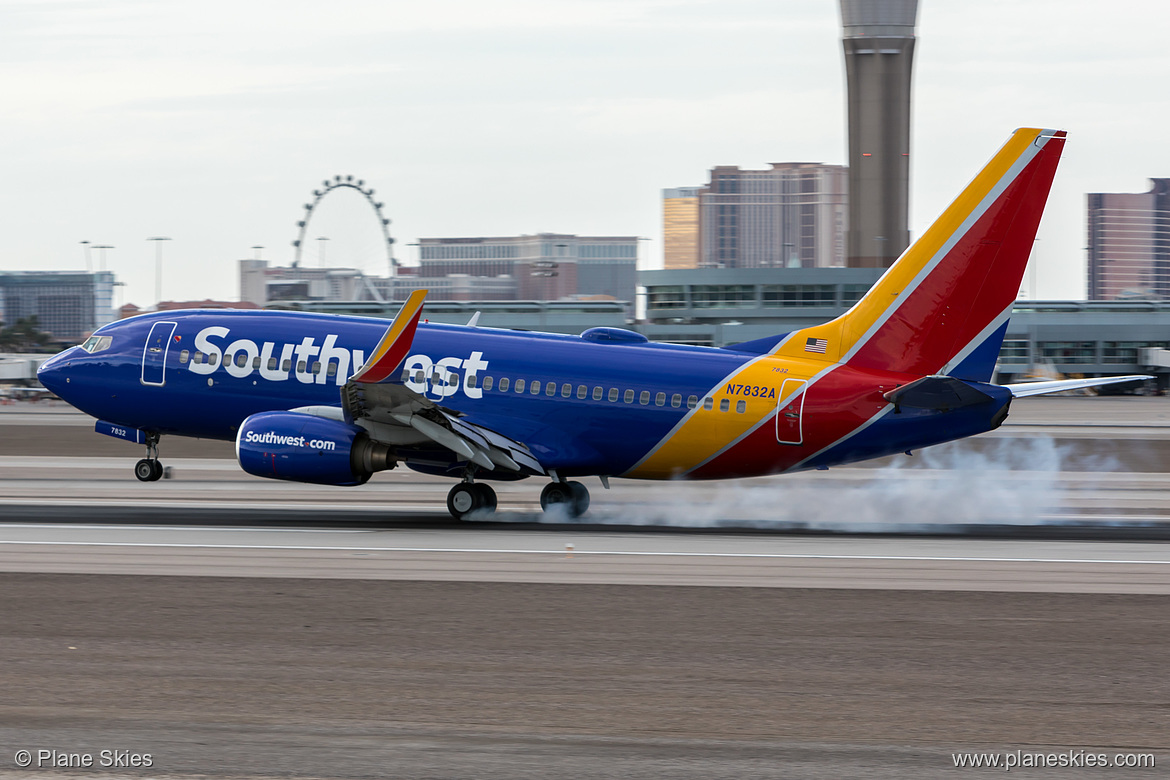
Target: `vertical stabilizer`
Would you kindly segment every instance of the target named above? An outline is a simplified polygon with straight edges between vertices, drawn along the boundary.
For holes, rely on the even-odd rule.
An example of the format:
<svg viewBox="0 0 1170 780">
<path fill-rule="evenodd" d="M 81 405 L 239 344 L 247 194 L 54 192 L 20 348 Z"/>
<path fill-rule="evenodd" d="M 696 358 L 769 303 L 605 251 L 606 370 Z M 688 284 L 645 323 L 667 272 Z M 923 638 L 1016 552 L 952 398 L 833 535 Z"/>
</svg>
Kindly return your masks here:
<svg viewBox="0 0 1170 780">
<path fill-rule="evenodd" d="M 851 310 L 830 323 L 796 332 L 777 348 L 777 354 L 809 358 L 807 345 L 815 342 L 826 360 L 857 366 L 920 375 L 943 374 L 976 381 L 989 381 L 1028 260 L 1065 139 L 1065 131 L 1019 129 L 929 229 L 896 262 Z"/>
</svg>

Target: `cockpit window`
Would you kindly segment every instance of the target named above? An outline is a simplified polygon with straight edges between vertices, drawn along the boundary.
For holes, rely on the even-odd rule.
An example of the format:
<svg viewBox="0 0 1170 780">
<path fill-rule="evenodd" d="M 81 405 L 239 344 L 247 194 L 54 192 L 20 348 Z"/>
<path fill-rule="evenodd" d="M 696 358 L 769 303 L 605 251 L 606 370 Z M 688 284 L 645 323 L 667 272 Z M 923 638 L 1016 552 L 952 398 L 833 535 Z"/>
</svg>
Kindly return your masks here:
<svg viewBox="0 0 1170 780">
<path fill-rule="evenodd" d="M 112 337 L 108 336 L 95 336 L 89 337 L 80 347 L 90 354 L 107 350 L 111 345 Z"/>
</svg>

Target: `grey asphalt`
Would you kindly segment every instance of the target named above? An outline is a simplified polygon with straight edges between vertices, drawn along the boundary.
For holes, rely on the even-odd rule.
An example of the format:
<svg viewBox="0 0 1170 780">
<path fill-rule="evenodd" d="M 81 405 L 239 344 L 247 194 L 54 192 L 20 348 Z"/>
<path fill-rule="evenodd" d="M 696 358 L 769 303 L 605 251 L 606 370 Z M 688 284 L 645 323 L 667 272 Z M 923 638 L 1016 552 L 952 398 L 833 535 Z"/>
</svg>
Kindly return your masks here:
<svg viewBox="0 0 1170 780">
<path fill-rule="evenodd" d="M 954 752 L 1148 752 L 1170 763 L 1165 647 L 1170 636 L 1170 546 L 1166 543 L 895 537 L 882 534 L 925 518 L 992 520 L 1014 507 L 1020 521 L 1053 523 L 1082 517 L 1162 523 L 1169 514 L 1162 456 L 1170 424 L 1166 399 L 1050 399 L 1036 416 L 965 451 L 808 475 L 710 485 L 617 482 L 609 494 L 593 487 L 597 523 L 536 527 L 535 480 L 500 487 L 504 511 L 494 522 L 457 526 L 443 516 L 444 482 L 396 471 L 358 491 L 284 485 L 241 475 L 219 442 L 165 442 L 174 479 L 143 486 L 128 476 L 134 447 L 95 435 L 69 413 L 0 418 L 0 689 L 0 777 L 303 778 L 620 778 L 937 777 L 953 771 Z M 18 770 L 13 759 L 20 748 L 82 753 L 113 749 L 152 754 L 150 770 Z M 831 527 L 864 526 L 862 537 L 810 537 L 712 529 L 727 520 L 767 527 L 779 517 Z M 202 512 L 237 518 L 225 526 L 175 526 Z M 1156 770 L 1080 770 L 1092 777 L 1159 776 Z M 688 533 L 632 532 L 632 524 L 696 526 Z M 54 524 L 21 522 L 13 513 L 57 512 Z M 247 511 L 276 513 L 263 528 L 243 523 Z M 338 513 L 370 520 L 347 528 L 330 527 Z M 1013 770 L 1011 777 L 1062 777 L 1056 770 Z M 280 528 L 280 513 L 318 521 Z M 1096 411 L 1110 412 L 1099 426 L 1085 419 Z"/>
</svg>

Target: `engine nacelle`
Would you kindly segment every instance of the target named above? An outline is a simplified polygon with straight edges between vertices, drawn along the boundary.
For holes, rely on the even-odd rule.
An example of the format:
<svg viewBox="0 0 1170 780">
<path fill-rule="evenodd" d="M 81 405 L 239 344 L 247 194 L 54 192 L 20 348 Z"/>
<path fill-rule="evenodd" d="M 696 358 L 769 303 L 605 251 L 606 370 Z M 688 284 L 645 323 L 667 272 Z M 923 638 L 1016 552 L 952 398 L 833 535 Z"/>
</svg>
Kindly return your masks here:
<svg viewBox="0 0 1170 780">
<path fill-rule="evenodd" d="M 276 411 L 254 414 L 243 421 L 237 434 L 236 451 L 239 464 L 247 473 L 261 477 L 327 485 L 350 486 L 364 484 L 374 472 L 395 467 L 395 463 L 389 447 L 370 440 L 363 428 L 340 421 L 297 412 Z"/>
</svg>

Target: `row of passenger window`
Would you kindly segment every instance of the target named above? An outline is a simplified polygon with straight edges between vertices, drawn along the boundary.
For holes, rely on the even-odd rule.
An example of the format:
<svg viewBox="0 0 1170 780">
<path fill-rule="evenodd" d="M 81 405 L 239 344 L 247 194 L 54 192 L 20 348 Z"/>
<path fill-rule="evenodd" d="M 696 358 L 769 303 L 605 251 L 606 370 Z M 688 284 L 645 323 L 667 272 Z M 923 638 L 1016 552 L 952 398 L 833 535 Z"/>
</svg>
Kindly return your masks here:
<svg viewBox="0 0 1170 780">
<path fill-rule="evenodd" d="M 497 381 L 490 375 L 484 377 L 480 386 L 476 374 L 466 377 L 465 386 L 472 389 L 481 386 L 484 391 L 513 392 L 517 394 L 543 395 L 554 398 L 558 393 L 558 384 L 554 381 L 526 380 L 518 377 L 513 384 L 509 377 L 502 377 Z M 594 401 L 606 399 L 613 404 L 620 400 L 627 404 L 639 403 L 644 406 L 650 405 L 652 396 L 650 390 L 643 390 L 639 393 L 633 389 L 627 389 L 623 392 L 613 386 L 606 391 L 602 386 L 592 386 L 592 392 L 586 384 L 576 384 L 575 392 L 572 383 L 564 382 L 559 385 L 559 395 L 564 398 L 575 397 L 583 401 L 591 396 Z M 410 371 L 403 371 L 402 381 L 414 381 L 417 385 L 426 379 L 423 370 L 416 370 L 412 378 Z M 654 406 L 663 407 L 667 402 L 667 394 L 660 391 L 653 395 Z M 683 396 L 677 392 L 669 397 L 672 408 L 681 408 Z M 686 400 L 688 409 L 694 409 L 699 403 L 698 395 L 689 395 Z M 746 413 L 746 401 L 740 398 L 736 403 L 736 413 Z M 730 412 L 730 400 L 725 398 L 720 400 L 720 412 Z M 714 400 L 709 396 L 703 399 L 703 408 L 710 411 L 714 408 Z M 456 386 L 459 380 L 458 375 L 448 374 L 447 386 Z"/>
<path fill-rule="evenodd" d="M 636 398 L 639 405 L 648 406 L 651 402 L 651 391 L 643 390 L 639 393 L 632 389 L 627 389 L 623 392 L 613 386 L 607 390 L 600 386 L 594 386 L 591 392 L 585 384 L 578 384 L 574 393 L 578 399 L 584 400 L 591 396 L 594 401 L 608 400 L 614 404 L 620 400 L 627 404 L 634 404 Z M 513 384 L 508 376 L 500 378 L 497 385 L 494 376 L 488 375 L 483 378 L 482 387 L 484 391 L 512 392 L 522 394 L 540 395 L 542 391 L 542 381 L 517 378 Z M 197 364 L 207 363 L 214 366 L 218 361 L 218 354 L 205 354 L 196 350 L 192 361 Z M 322 364 L 316 360 L 308 367 L 305 361 L 298 361 L 297 372 L 304 374 L 307 366 L 310 374 L 318 374 Z M 557 382 L 549 381 L 543 384 L 543 394 L 552 398 L 558 394 Z M 573 384 L 565 382 L 560 385 L 559 392 L 562 397 L 569 398 L 574 395 Z M 663 407 L 667 402 L 667 393 L 658 391 L 653 397 L 654 406 Z M 681 408 L 683 395 L 675 393 L 670 396 L 670 405 L 674 408 Z M 247 355 L 239 351 L 234 361 L 236 366 L 243 367 L 247 364 Z M 693 409 L 700 403 L 697 395 L 689 395 L 686 400 L 687 408 Z M 730 399 L 722 398 L 719 405 L 721 413 L 730 411 Z M 326 374 L 331 377 L 336 376 L 338 365 L 330 360 Z M 476 375 L 470 375 L 464 385 L 469 388 L 476 388 L 478 384 Z M 740 398 L 736 403 L 735 412 L 746 413 L 746 401 Z M 703 399 L 703 408 L 710 411 L 714 408 L 714 400 L 709 396 Z M 186 364 L 191 357 L 189 350 L 181 350 L 180 364 Z M 276 370 L 278 362 L 277 358 L 269 358 L 267 368 L 270 372 Z M 425 378 L 423 371 L 417 370 L 412 380 L 421 384 Z M 458 374 L 448 374 L 448 386 L 458 385 Z M 292 360 L 286 359 L 281 367 L 282 372 L 292 371 Z M 252 360 L 252 369 L 259 369 L 262 359 L 256 355 Z M 404 370 L 402 378 L 405 382 L 411 379 L 410 372 Z"/>
<path fill-rule="evenodd" d="M 219 356 L 215 353 L 207 354 L 195 351 L 192 362 L 198 364 L 207 363 L 214 366 L 218 363 Z M 309 374 L 318 374 L 321 369 L 321 361 L 315 361 L 311 364 L 307 364 L 306 361 L 298 361 L 296 365 L 299 373 L 306 373 L 306 367 Z M 237 367 L 244 367 L 248 360 L 246 353 L 237 352 L 234 362 Z M 327 375 L 331 377 L 336 376 L 338 369 L 337 363 L 330 361 L 327 370 Z M 186 364 L 191 357 L 189 350 L 182 350 L 179 357 L 180 364 Z M 269 358 L 267 362 L 267 370 L 272 371 L 277 370 L 278 358 Z M 280 368 L 284 372 L 290 372 L 293 367 L 293 361 L 286 358 Z M 253 356 L 252 361 L 252 369 L 259 369 L 261 365 L 261 360 L 260 356 Z"/>
</svg>

